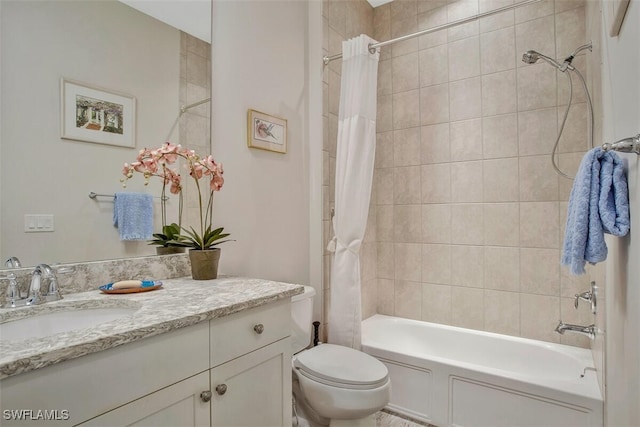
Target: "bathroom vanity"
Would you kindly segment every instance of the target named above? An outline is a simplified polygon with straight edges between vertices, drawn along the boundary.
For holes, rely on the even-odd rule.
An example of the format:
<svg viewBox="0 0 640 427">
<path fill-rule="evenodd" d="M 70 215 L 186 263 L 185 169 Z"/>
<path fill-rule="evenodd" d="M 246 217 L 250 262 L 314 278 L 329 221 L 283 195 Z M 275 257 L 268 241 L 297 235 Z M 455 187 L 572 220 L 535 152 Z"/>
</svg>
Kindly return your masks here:
<svg viewBox="0 0 640 427">
<path fill-rule="evenodd" d="M 2 425 L 71 425 L 94 426 L 138 425 L 143 426 L 171 425 L 208 426 L 244 425 L 283 426 L 291 423 L 291 324 L 290 297 L 303 291 L 302 286 L 246 278 L 225 278 L 211 281 L 193 281 L 189 279 L 166 279 L 162 288 L 151 292 L 121 295 L 105 295 L 95 291 L 66 295 L 63 300 L 34 308 L 42 311 L 81 310 L 88 307 L 115 306 L 139 307 L 133 314 L 92 327 L 60 333 L 53 336 L 16 341 L 0 340 L 0 400 Z M 15 315 L 4 308 L 0 313 L 0 323 Z"/>
</svg>

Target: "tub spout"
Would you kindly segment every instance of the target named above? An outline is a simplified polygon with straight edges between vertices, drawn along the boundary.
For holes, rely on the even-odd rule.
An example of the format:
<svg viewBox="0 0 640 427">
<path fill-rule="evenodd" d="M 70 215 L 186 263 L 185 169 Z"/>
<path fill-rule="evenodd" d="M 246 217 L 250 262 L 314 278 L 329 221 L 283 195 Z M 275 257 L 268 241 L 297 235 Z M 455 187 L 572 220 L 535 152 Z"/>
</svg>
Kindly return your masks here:
<svg viewBox="0 0 640 427">
<path fill-rule="evenodd" d="M 595 339 L 597 329 L 594 324 L 587 326 L 569 324 L 559 321 L 559 323 L 555 329 L 555 331 L 563 335 L 567 331 L 587 336 L 591 339 Z"/>
</svg>

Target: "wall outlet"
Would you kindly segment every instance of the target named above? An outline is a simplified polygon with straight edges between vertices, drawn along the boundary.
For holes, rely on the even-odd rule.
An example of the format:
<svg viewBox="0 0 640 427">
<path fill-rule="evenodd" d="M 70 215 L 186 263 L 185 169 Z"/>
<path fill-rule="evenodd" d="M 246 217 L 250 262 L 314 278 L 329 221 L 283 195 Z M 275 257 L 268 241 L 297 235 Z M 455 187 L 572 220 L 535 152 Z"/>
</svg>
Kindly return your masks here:
<svg viewBox="0 0 640 427">
<path fill-rule="evenodd" d="M 54 232 L 54 214 L 24 214 L 24 232 Z"/>
</svg>

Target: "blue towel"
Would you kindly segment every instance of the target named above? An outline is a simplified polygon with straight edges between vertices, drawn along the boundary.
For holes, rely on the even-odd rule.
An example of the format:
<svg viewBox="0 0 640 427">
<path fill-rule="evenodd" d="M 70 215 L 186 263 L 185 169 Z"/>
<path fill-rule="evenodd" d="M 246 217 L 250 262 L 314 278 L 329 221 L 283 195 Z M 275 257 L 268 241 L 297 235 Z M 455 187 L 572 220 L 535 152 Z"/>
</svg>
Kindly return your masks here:
<svg viewBox="0 0 640 427">
<path fill-rule="evenodd" d="M 126 192 L 115 193 L 113 223 L 119 230 L 120 240 L 147 240 L 151 239 L 153 232 L 153 198 L 150 194 Z"/>
<path fill-rule="evenodd" d="M 627 182 L 622 161 L 616 153 L 604 151 L 599 147 L 586 152 L 575 178 L 569 201 L 567 219 L 561 263 L 569 268 L 572 275 L 584 274 L 586 261 L 593 264 L 606 260 L 607 248 L 604 238 L 604 233 L 620 236 L 626 235 L 630 227 L 630 220 Z"/>
</svg>

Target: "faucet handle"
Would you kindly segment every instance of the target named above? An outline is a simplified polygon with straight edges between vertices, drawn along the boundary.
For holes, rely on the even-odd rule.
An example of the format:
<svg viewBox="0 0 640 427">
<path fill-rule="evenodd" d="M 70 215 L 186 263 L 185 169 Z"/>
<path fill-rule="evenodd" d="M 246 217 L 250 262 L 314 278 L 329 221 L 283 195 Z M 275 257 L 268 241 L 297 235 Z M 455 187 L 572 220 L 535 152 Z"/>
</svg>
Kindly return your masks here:
<svg viewBox="0 0 640 427">
<path fill-rule="evenodd" d="M 9 285 L 7 288 L 7 297 L 8 301 L 3 305 L 3 308 L 12 308 L 16 307 L 16 301 L 20 299 L 20 293 L 17 284 L 16 275 L 13 273 L 9 273 L 4 276 L 0 276 L 0 280 L 5 280 L 9 281 Z"/>
<path fill-rule="evenodd" d="M 597 287 L 595 281 L 591 281 L 591 290 L 583 292 L 584 293 L 575 294 L 574 306 L 577 310 L 579 303 L 580 299 L 581 300 L 591 303 L 591 308 L 592 314 L 596 314 L 597 302 Z"/>
</svg>

